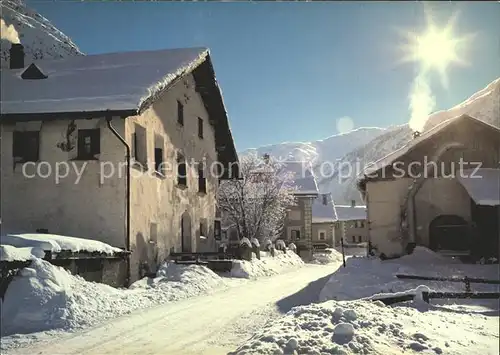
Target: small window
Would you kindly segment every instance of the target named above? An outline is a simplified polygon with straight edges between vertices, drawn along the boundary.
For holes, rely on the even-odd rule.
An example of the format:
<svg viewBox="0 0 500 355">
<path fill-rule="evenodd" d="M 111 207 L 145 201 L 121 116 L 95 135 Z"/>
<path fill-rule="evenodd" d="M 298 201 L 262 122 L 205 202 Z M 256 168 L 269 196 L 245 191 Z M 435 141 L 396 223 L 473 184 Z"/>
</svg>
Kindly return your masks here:
<svg viewBox="0 0 500 355">
<path fill-rule="evenodd" d="M 164 162 L 163 145 L 164 147 L 163 137 L 159 135 L 155 135 L 155 142 L 154 159 L 155 171 L 161 174 L 164 174 Z"/>
<path fill-rule="evenodd" d="M 150 241 L 153 243 L 157 243 L 157 237 L 158 227 L 157 223 L 150 223 Z"/>
<path fill-rule="evenodd" d="M 201 237 L 205 237 L 205 238 L 207 237 L 207 233 L 205 223 L 204 221 L 201 221 L 199 227 L 200 238 Z"/>
<path fill-rule="evenodd" d="M 199 192 L 204 193 L 206 193 L 206 180 L 204 171 L 204 167 L 202 163 L 199 163 L 198 170 L 198 186 Z"/>
<path fill-rule="evenodd" d="M 203 119 L 199 117 L 198 118 L 198 134 L 199 138 L 203 138 Z"/>
<path fill-rule="evenodd" d="M 319 232 L 319 239 L 321 240 L 325 240 L 326 238 L 326 233 L 324 231 L 320 231 L 322 232 Z"/>
<path fill-rule="evenodd" d="M 180 186 L 186 187 L 187 185 L 187 173 L 185 157 L 181 154 L 179 153 L 177 157 L 177 184 Z"/>
<path fill-rule="evenodd" d="M 13 131 L 13 156 L 16 162 L 22 163 L 27 162 L 37 162 L 39 159 L 39 131 Z"/>
<path fill-rule="evenodd" d="M 184 105 L 179 101 L 177 101 L 177 120 L 180 125 L 184 125 Z"/>
<path fill-rule="evenodd" d="M 100 129 L 79 129 L 78 132 L 78 144 L 77 159 L 86 160 L 95 160 L 97 159 L 96 155 L 100 154 Z"/>
<path fill-rule="evenodd" d="M 291 239 L 294 240 L 300 240 L 300 230 L 291 230 Z"/>
<path fill-rule="evenodd" d="M 135 131 L 132 136 L 132 155 L 135 161 L 141 164 L 146 167 L 147 165 L 147 133 L 146 128 L 136 123 L 134 127 Z"/>
<path fill-rule="evenodd" d="M 352 236 L 352 242 L 355 243 L 356 243 L 356 236 Z"/>
<path fill-rule="evenodd" d="M 358 242 L 361 243 L 362 241 L 362 236 L 358 236 Z"/>
<path fill-rule="evenodd" d="M 221 221 L 219 220 L 215 220 L 214 223 L 214 236 L 215 240 L 221 240 L 222 233 L 221 228 Z"/>
</svg>

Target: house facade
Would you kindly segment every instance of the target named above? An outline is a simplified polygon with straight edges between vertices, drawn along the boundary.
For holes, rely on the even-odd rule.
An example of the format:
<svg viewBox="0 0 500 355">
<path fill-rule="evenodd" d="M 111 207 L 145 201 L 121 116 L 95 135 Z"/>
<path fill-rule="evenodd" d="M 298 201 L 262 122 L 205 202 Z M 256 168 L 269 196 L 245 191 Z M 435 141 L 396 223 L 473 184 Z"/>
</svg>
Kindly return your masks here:
<svg viewBox="0 0 500 355">
<path fill-rule="evenodd" d="M 335 210 L 337 218 L 334 226 L 336 239 L 335 240 L 335 245 L 338 246 L 341 244 L 341 238 L 345 244 L 355 244 L 368 242 L 368 234 L 367 217 L 366 206 L 360 205 L 362 206 L 356 205 L 355 201 L 351 201 L 351 205 L 335 205 Z"/>
<path fill-rule="evenodd" d="M 21 75 L 24 66 L 2 73 L 2 87 L 15 86 L 8 95 L 2 91 L 1 140 L 1 159 L 2 233 L 33 232 L 37 230 L 98 240 L 130 251 L 128 282 L 132 282 L 142 276 L 145 269 L 151 271 L 172 252 L 215 250 L 217 231 L 215 197 L 220 177 L 229 177 L 227 167 L 230 162 L 238 162 L 221 95 L 216 82 L 208 51 L 204 49 L 183 49 L 141 53 L 137 52 L 79 57 L 62 61 L 42 61 L 36 65 L 47 77 L 39 80 L 24 80 Z M 70 78 L 80 88 L 66 87 L 74 97 L 65 96 L 62 86 L 67 85 Z M 111 86 L 107 92 L 98 93 L 99 84 Z M 139 92 L 127 92 L 128 87 L 141 88 Z M 118 73 L 117 64 L 129 70 Z M 23 102 L 38 101 L 39 104 L 19 105 Z M 208 170 L 217 165 L 218 175 Z M 86 69 L 83 78 L 77 69 Z M 114 78 L 120 82 L 107 83 Z"/>
<path fill-rule="evenodd" d="M 395 257 L 407 253 L 416 245 L 422 245 L 438 251 L 466 252 L 481 256 L 498 255 L 500 234 L 499 229 L 500 170 L 498 164 L 500 160 L 500 129 L 465 115 L 447 120 L 428 131 L 416 137 L 404 147 L 375 164 L 375 168 L 367 170 L 359 185 L 368 207 L 368 237 L 374 249 L 383 257 Z"/>
</svg>

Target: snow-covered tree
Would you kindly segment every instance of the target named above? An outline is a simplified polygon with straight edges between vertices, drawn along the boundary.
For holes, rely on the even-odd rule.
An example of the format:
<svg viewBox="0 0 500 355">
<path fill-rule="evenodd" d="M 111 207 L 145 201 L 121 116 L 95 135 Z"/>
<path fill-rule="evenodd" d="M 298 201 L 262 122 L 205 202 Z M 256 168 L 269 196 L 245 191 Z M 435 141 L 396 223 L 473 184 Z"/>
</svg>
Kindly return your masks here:
<svg viewBox="0 0 500 355">
<path fill-rule="evenodd" d="M 286 215 L 287 208 L 295 203 L 293 194 L 295 190 L 292 175 L 284 169 L 283 165 L 266 155 L 263 160 L 255 155 L 247 155 L 240 158 L 239 167 L 242 180 L 225 180 L 221 182 L 218 192 L 217 201 L 223 215 L 223 223 L 234 224 L 240 237 L 255 238 L 262 241 L 266 238 L 274 239 L 281 233 Z"/>
</svg>

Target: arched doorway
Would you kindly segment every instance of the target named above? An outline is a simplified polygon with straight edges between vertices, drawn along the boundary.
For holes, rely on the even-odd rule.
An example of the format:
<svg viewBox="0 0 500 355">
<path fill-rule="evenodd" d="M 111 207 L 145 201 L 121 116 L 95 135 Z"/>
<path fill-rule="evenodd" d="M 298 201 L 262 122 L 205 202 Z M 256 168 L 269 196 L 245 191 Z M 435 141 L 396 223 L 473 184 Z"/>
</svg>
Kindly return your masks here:
<svg viewBox="0 0 500 355">
<path fill-rule="evenodd" d="M 465 219 L 457 215 L 440 215 L 431 222 L 429 228 L 429 245 L 432 250 L 443 250 L 464 251 L 468 251 L 470 248 L 470 227 Z"/>
<path fill-rule="evenodd" d="M 181 219 L 181 246 L 182 252 L 192 252 L 192 245 L 191 224 L 191 218 L 188 212 L 186 211 L 182 214 Z"/>
</svg>

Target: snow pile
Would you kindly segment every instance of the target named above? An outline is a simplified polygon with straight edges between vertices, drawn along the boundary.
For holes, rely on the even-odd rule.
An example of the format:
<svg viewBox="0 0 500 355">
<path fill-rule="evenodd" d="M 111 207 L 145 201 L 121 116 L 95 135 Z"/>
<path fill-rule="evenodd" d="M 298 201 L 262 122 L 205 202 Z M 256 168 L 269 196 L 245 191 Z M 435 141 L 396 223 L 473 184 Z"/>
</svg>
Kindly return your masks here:
<svg viewBox="0 0 500 355">
<path fill-rule="evenodd" d="M 369 297 L 376 294 L 391 294 L 415 289 L 423 283 L 434 291 L 465 291 L 465 285 L 460 282 L 436 281 L 427 281 L 395 278 L 395 274 L 406 274 L 436 277 L 477 277 L 498 280 L 498 265 L 486 265 L 464 264 L 453 258 L 442 256 L 422 247 L 417 247 L 413 253 L 397 259 L 382 261 L 377 258 L 353 257 L 346 259 L 346 267 L 340 267 L 330 278 L 321 292 L 319 297 L 321 301 L 332 300 L 351 300 Z M 472 291 L 495 291 L 499 289 L 498 285 L 471 284 Z"/>
<path fill-rule="evenodd" d="M 45 257 L 45 253 L 43 249 L 35 247 L 30 247 L 18 248 L 8 245 L 0 245 L 0 261 L 25 261 L 30 260 L 36 257 L 41 258 Z"/>
<path fill-rule="evenodd" d="M 286 246 L 285 242 L 281 239 L 279 239 L 275 241 L 275 245 L 276 249 L 283 250 L 287 249 L 286 248 Z"/>
<path fill-rule="evenodd" d="M 498 336 L 499 318 L 494 316 L 483 316 L 481 312 L 465 311 L 449 311 L 437 306 L 430 306 L 427 311 L 421 312 L 412 307 L 387 307 L 380 302 L 358 301 L 345 302 L 330 301 L 323 303 L 293 308 L 286 316 L 264 327 L 234 353 L 239 355 L 248 354 L 394 354 L 421 352 L 428 354 L 499 354 Z"/>
<path fill-rule="evenodd" d="M 247 237 L 243 237 L 240 241 L 240 245 L 245 245 L 251 248 L 252 246 L 251 242 L 250 241 Z"/>
<path fill-rule="evenodd" d="M 335 249 L 328 248 L 323 251 L 313 253 L 313 260 L 309 263 L 317 264 L 321 264 L 338 263 L 343 261 L 342 254 L 343 253 L 341 253 Z"/>
<path fill-rule="evenodd" d="M 260 243 L 258 239 L 256 238 L 252 238 L 251 240 L 251 244 L 256 247 L 259 248 L 260 248 Z"/>
<path fill-rule="evenodd" d="M 110 254 L 124 251 L 99 241 L 58 235 L 38 233 L 32 233 L 30 234 L 9 234 L 1 237 L 2 243 L 19 248 L 39 248 L 46 251 L 50 251 L 56 253 L 66 250 L 74 252 L 86 251 L 87 252 L 96 252 Z"/>
<path fill-rule="evenodd" d="M 1 328 L 2 336 L 17 333 L 29 333 L 56 329 L 71 330 L 95 325 L 105 320 L 127 314 L 137 309 L 142 309 L 167 302 L 183 299 L 209 292 L 217 287 L 225 286 L 223 279 L 204 267 L 196 265 L 185 266 L 169 264 L 162 267 L 156 279 L 144 279 L 137 282 L 129 289 L 117 289 L 104 284 L 89 282 L 41 259 L 35 258 L 29 267 L 22 270 L 9 285 L 2 304 Z"/>
<path fill-rule="evenodd" d="M 261 259 L 252 259 L 252 261 L 238 260 L 234 260 L 232 269 L 230 273 L 231 277 L 251 279 L 266 276 L 270 276 L 285 272 L 304 265 L 303 260 L 295 253 L 290 251 L 286 253 L 280 251 L 276 251 L 275 257 L 273 257 L 264 252 L 261 252 Z"/>
</svg>

